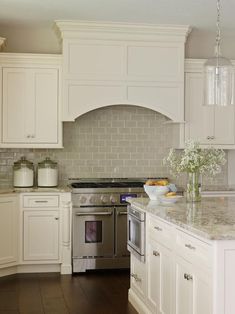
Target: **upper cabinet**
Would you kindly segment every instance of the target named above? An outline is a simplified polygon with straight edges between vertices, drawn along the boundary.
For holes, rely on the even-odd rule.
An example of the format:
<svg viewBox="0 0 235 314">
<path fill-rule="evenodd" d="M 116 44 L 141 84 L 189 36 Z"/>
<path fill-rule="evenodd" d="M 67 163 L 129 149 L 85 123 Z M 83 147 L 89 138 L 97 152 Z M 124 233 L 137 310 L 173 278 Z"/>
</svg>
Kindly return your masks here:
<svg viewBox="0 0 235 314">
<path fill-rule="evenodd" d="M 186 122 L 185 127 L 185 139 L 193 139 L 198 141 L 202 145 L 213 145 L 214 147 L 229 148 L 234 148 L 235 142 L 235 106 L 220 107 L 208 106 L 203 106 L 203 66 L 204 60 L 186 60 L 185 75 L 185 118 Z"/>
<path fill-rule="evenodd" d="M 12 147 L 51 148 L 62 147 L 62 125 L 60 115 L 60 73 L 61 59 L 59 56 L 22 54 L 0 54 L 0 69 L 2 73 L 1 91 L 1 140 L 0 147 Z"/>
<path fill-rule="evenodd" d="M 170 25 L 137 25 L 129 24 L 62 21 L 56 21 L 57 26 L 60 30 L 63 41 L 63 121 L 72 121 L 79 116 L 91 110 L 109 105 L 126 104 L 143 106 L 161 113 L 167 116 L 174 121 L 179 122 L 184 121 L 184 47 L 187 35 L 191 31 L 188 26 Z"/>
</svg>

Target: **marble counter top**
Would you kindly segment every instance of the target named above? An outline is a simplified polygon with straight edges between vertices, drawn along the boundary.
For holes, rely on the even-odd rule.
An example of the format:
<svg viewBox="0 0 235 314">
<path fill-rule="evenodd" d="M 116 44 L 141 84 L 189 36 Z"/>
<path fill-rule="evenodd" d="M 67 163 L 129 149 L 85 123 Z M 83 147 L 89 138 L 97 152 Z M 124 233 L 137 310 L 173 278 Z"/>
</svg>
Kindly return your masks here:
<svg viewBox="0 0 235 314">
<path fill-rule="evenodd" d="M 156 201 L 152 201 L 147 198 L 143 198 L 129 199 L 129 202 L 135 206 L 164 220 L 170 222 L 203 238 L 211 240 L 235 240 L 235 197 L 203 197 L 201 202 L 195 203 L 187 203 L 183 197 L 179 202 L 172 204 L 160 204 Z"/>
<path fill-rule="evenodd" d="M 71 192 L 71 188 L 67 186 L 57 186 L 59 187 L 49 188 L 41 188 L 37 187 L 27 188 L 16 188 L 12 187 L 6 188 L 0 188 L 0 195 L 9 194 L 26 193 L 30 193 L 34 192 L 39 193 L 56 193 Z"/>
</svg>

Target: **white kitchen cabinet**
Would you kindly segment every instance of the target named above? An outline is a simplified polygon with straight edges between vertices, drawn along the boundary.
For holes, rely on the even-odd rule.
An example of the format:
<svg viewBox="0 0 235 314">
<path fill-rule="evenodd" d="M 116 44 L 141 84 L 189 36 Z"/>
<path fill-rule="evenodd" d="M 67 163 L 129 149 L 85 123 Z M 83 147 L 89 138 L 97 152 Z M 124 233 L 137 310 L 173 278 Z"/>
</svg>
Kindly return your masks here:
<svg viewBox="0 0 235 314">
<path fill-rule="evenodd" d="M 10 266 L 17 263 L 18 259 L 18 230 L 19 214 L 17 198 L 16 196 L 0 196 L 0 268 Z"/>
<path fill-rule="evenodd" d="M 156 313 L 156 310 L 163 314 L 173 314 L 173 265 L 172 255 L 171 251 L 162 246 L 154 240 L 149 239 L 148 243 L 147 254 L 147 302 L 153 313 Z"/>
<path fill-rule="evenodd" d="M 24 261 L 39 261 L 37 262 L 48 260 L 59 260 L 59 212 L 56 210 L 25 210 L 23 214 L 23 257 Z"/>
<path fill-rule="evenodd" d="M 186 122 L 185 127 L 185 140 L 189 139 L 193 139 L 197 141 L 202 145 L 212 145 L 214 146 L 232 148 L 235 143 L 235 110 L 234 106 L 221 107 L 205 106 L 203 104 L 203 73 L 198 71 L 199 72 L 192 72 L 186 73 L 185 80 L 185 118 Z"/>
<path fill-rule="evenodd" d="M 0 147 L 43 147 L 45 148 L 62 147 L 62 125 L 60 119 L 60 60 L 55 55 L 55 59 L 40 55 L 40 56 L 35 55 L 34 57 L 20 54 L 16 56 L 9 54 L 4 54 L 0 56 L 0 69 L 2 73 L 1 94 L 1 108 L 1 140 Z"/>
<path fill-rule="evenodd" d="M 146 292 L 146 264 L 137 259 L 132 253 L 131 255 L 131 280 L 130 285 L 131 283 L 131 289 L 136 292 L 140 299 L 145 300 Z"/>
<path fill-rule="evenodd" d="M 176 278 L 175 283 L 176 292 L 175 290 L 176 300 L 175 304 L 176 306 L 176 314 L 212 314 L 212 281 L 210 275 L 206 272 L 200 269 L 200 265 L 191 264 L 183 259 L 177 256 L 176 261 Z"/>
</svg>

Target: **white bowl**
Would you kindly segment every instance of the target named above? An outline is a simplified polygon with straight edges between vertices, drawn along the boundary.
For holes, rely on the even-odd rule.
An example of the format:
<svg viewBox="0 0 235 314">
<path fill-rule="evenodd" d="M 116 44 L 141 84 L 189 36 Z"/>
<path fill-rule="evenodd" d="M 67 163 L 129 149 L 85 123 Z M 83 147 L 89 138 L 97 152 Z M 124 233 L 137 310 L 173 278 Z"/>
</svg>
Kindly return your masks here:
<svg viewBox="0 0 235 314">
<path fill-rule="evenodd" d="M 175 203 L 179 200 L 182 199 L 183 196 L 179 195 L 175 195 L 176 196 L 167 197 L 165 196 L 161 196 L 160 199 L 161 203 L 166 204 L 170 204 Z"/>
<path fill-rule="evenodd" d="M 168 186 L 152 186 L 144 185 L 144 189 L 147 195 L 149 196 L 150 200 L 158 200 L 159 198 L 159 196 L 166 194 L 169 190 Z"/>
</svg>

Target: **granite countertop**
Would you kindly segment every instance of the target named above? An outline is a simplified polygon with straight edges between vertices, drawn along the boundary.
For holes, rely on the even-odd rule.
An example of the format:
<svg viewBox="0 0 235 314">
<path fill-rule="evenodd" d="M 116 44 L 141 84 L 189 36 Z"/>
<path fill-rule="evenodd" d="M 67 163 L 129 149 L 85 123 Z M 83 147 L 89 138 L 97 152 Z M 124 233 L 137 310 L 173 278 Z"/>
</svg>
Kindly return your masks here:
<svg viewBox="0 0 235 314">
<path fill-rule="evenodd" d="M 203 238 L 211 240 L 235 240 L 235 197 L 203 197 L 201 202 L 195 203 L 187 203 L 184 197 L 175 204 L 160 204 L 156 201 L 152 201 L 147 198 L 143 198 L 129 199 L 128 201 L 135 206 L 164 220 L 170 222 Z"/>
<path fill-rule="evenodd" d="M 35 192 L 38 193 L 51 193 L 55 192 L 56 193 L 71 192 L 71 188 L 67 186 L 57 186 L 59 187 L 49 188 L 45 188 L 36 187 L 28 188 L 16 188 L 12 187 L 0 188 L 0 195 L 7 194 L 27 193 Z"/>
</svg>

